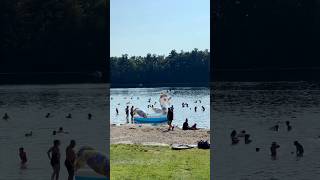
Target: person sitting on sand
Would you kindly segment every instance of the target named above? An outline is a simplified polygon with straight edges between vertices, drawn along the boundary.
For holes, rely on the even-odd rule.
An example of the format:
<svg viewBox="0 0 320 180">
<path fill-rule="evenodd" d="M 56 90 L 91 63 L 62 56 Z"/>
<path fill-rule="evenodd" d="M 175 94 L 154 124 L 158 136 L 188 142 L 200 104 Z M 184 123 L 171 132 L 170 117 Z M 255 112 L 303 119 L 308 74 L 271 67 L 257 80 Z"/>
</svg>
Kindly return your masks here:
<svg viewBox="0 0 320 180">
<path fill-rule="evenodd" d="M 72 116 L 69 112 L 68 116 L 65 117 L 68 118 L 70 118 L 68 119 L 72 118 Z"/>
<path fill-rule="evenodd" d="M 291 131 L 292 130 L 292 126 L 291 126 L 289 121 L 286 121 L 287 129 L 287 131 Z"/>
<path fill-rule="evenodd" d="M 7 120 L 10 118 L 7 113 L 5 113 L 2 119 Z"/>
<path fill-rule="evenodd" d="M 194 125 L 190 127 L 190 130 L 198 130 L 196 122 Z"/>
<path fill-rule="evenodd" d="M 294 141 L 294 145 L 296 146 L 296 156 L 298 157 L 302 157 L 304 152 L 304 148 L 303 147 L 298 141 Z"/>
<path fill-rule="evenodd" d="M 189 130 L 190 126 L 189 128 L 188 121 L 188 119 L 186 118 L 185 122 L 183 124 L 182 130 Z"/>
<path fill-rule="evenodd" d="M 20 147 L 19 150 L 19 155 L 21 162 L 20 164 L 22 169 L 26 168 L 26 164 L 27 160 L 26 152 L 25 152 L 23 147 Z"/>
<path fill-rule="evenodd" d="M 272 160 L 276 160 L 277 156 L 277 149 L 280 148 L 280 144 L 279 146 L 276 142 L 272 142 L 270 149 L 271 152 L 271 156 Z"/>
</svg>

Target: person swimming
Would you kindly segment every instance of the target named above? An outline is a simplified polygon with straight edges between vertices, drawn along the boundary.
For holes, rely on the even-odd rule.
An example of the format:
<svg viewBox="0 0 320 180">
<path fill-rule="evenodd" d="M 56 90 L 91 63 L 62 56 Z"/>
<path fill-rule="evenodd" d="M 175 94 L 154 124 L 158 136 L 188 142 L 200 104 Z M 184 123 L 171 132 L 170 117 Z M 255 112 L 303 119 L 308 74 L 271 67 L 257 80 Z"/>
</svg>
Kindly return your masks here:
<svg viewBox="0 0 320 180">
<path fill-rule="evenodd" d="M 237 134 L 236 130 L 233 130 L 230 135 L 231 139 L 232 145 L 237 144 L 239 141 L 238 137 L 237 139 Z"/>
<path fill-rule="evenodd" d="M 5 113 L 2 119 L 7 120 L 10 118 L 7 113 Z"/>
<path fill-rule="evenodd" d="M 250 135 L 249 134 L 245 134 L 244 138 L 245 136 L 245 144 L 248 144 L 252 142 L 253 141 L 249 139 L 250 137 Z"/>
<path fill-rule="evenodd" d="M 296 146 L 296 156 L 298 157 L 302 157 L 304 152 L 304 148 L 303 147 L 298 141 L 294 141 L 294 145 Z"/>
<path fill-rule="evenodd" d="M 65 117 L 68 118 L 72 118 L 72 115 L 70 113 Z"/>
<path fill-rule="evenodd" d="M 292 126 L 290 125 L 290 121 L 286 121 L 287 131 L 291 131 L 292 130 Z"/>
<path fill-rule="evenodd" d="M 279 125 L 274 125 L 276 126 L 273 126 L 269 129 L 273 131 L 278 131 L 279 129 Z"/>
<path fill-rule="evenodd" d="M 50 117 L 50 113 L 47 113 L 45 117 L 48 118 Z"/>
<path fill-rule="evenodd" d="M 271 152 L 271 156 L 272 160 L 276 160 L 277 156 L 277 149 L 280 148 L 280 144 L 279 146 L 276 142 L 272 142 L 270 149 Z"/>
<path fill-rule="evenodd" d="M 26 138 L 27 137 L 33 136 L 31 135 L 33 134 L 31 130 L 30 132 L 25 134 Z"/>
<path fill-rule="evenodd" d="M 236 136 L 239 137 L 245 137 L 246 133 L 246 132 L 247 131 L 243 130 Z"/>
<path fill-rule="evenodd" d="M 57 179 L 56 180 L 60 179 L 59 178 L 60 168 L 60 156 L 61 158 L 59 146 L 60 146 L 60 141 L 58 140 L 54 140 L 53 145 L 47 152 L 47 154 L 50 160 L 50 163 L 53 169 L 53 172 L 51 176 L 51 180 Z"/>
<path fill-rule="evenodd" d="M 59 130 L 56 132 L 59 133 L 69 134 L 70 133 L 65 131 L 64 132 L 63 127 L 59 127 Z"/>
<path fill-rule="evenodd" d="M 19 150 L 19 156 L 21 161 L 20 164 L 22 169 L 25 169 L 26 167 L 27 157 L 26 152 L 25 152 L 23 147 L 20 147 Z"/>
</svg>

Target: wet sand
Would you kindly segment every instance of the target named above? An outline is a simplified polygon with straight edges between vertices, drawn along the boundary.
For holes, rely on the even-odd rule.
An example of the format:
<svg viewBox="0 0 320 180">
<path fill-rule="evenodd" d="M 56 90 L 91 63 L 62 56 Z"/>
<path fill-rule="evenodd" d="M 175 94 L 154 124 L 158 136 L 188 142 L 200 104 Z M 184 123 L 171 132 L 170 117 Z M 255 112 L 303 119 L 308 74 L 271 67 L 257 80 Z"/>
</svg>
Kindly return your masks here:
<svg viewBox="0 0 320 180">
<path fill-rule="evenodd" d="M 198 141 L 203 140 L 209 140 L 210 134 L 209 129 L 189 130 L 183 130 L 177 127 L 175 127 L 173 131 L 168 131 L 168 125 L 162 125 L 154 126 L 147 124 L 141 124 L 143 125 L 135 124 L 126 124 L 122 125 L 110 125 L 111 133 L 111 144 L 133 144 L 156 145 L 168 145 L 176 143 L 183 144 L 197 144 Z"/>
</svg>

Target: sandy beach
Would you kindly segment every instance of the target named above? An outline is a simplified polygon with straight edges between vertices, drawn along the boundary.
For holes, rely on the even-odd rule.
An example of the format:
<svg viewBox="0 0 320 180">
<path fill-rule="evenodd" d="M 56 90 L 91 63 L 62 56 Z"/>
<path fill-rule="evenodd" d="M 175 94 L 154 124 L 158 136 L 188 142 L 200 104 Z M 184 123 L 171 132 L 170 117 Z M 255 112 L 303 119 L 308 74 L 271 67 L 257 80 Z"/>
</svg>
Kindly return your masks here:
<svg viewBox="0 0 320 180">
<path fill-rule="evenodd" d="M 168 127 L 167 125 L 162 125 L 154 126 L 147 124 L 125 124 L 123 125 L 110 125 L 111 132 L 111 136 L 110 138 L 111 144 L 127 144 L 160 145 L 168 145 L 176 143 L 183 144 L 197 144 L 198 141 L 203 140 L 209 140 L 210 134 L 209 129 L 189 130 L 184 131 L 180 128 L 176 127 L 175 126 L 174 131 L 167 131 Z"/>
</svg>

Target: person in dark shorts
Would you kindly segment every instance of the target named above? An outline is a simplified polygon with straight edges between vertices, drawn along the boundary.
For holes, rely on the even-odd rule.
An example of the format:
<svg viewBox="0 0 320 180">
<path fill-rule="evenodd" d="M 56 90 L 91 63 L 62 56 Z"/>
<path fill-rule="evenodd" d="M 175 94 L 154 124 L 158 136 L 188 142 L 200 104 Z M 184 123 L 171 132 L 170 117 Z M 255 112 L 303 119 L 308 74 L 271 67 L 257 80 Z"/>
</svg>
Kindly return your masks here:
<svg viewBox="0 0 320 180">
<path fill-rule="evenodd" d="M 57 180 L 59 179 L 60 165 L 60 149 L 59 151 L 60 141 L 58 140 L 54 140 L 53 145 L 48 151 L 47 154 L 50 160 L 50 163 L 53 169 L 53 172 L 51 176 L 51 180 Z"/>
<path fill-rule="evenodd" d="M 19 156 L 21 160 L 21 167 L 23 170 L 26 166 L 27 159 L 26 152 L 25 152 L 23 147 L 20 147 L 19 150 Z"/>
<path fill-rule="evenodd" d="M 169 126 L 168 131 L 173 130 L 172 122 L 173 120 L 173 112 L 171 108 L 168 108 L 167 117 L 168 124 Z"/>
<path fill-rule="evenodd" d="M 68 180 L 73 180 L 74 176 L 74 170 L 75 172 L 74 163 L 76 158 L 76 154 L 73 148 L 74 148 L 76 144 L 75 140 L 71 140 L 69 145 L 66 149 L 66 156 L 65 165 L 67 169 L 68 173 Z"/>
</svg>

